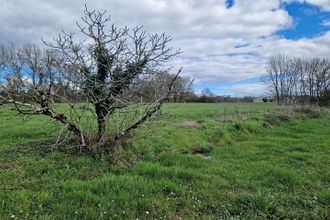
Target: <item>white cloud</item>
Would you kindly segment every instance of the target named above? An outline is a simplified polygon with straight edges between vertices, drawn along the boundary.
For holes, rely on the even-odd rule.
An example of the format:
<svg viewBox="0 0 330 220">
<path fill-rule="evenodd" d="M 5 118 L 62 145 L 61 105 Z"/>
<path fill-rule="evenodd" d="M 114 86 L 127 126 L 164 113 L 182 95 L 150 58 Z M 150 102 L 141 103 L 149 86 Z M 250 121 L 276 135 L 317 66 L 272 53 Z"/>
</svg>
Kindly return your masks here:
<svg viewBox="0 0 330 220">
<path fill-rule="evenodd" d="M 330 1 L 328 0 L 306 0 L 305 2 L 312 4 L 313 4 L 320 7 L 322 10 L 326 11 L 330 11 Z"/>
<path fill-rule="evenodd" d="M 328 21 L 323 21 L 322 25 L 325 26 L 330 26 L 330 20 Z"/>
<path fill-rule="evenodd" d="M 199 1 L 195 0 L 137 0 L 133 1 L 127 0 L 101 0 L 95 3 L 91 0 L 87 0 L 87 5 L 92 8 L 107 9 L 113 15 L 114 21 L 122 24 L 135 25 L 139 25 L 144 24 L 147 28 L 157 32 L 161 31 L 165 31 L 173 35 L 177 38 L 204 37 L 223 37 L 230 36 L 246 38 L 250 38 L 272 34 L 280 28 L 284 27 L 290 24 L 290 18 L 285 10 L 280 9 L 279 0 L 259 0 L 257 5 L 253 0 L 236 0 L 234 7 L 227 9 L 225 0 L 216 1 L 212 0 Z M 27 36 L 32 37 L 39 35 L 45 35 L 49 31 L 55 31 L 60 28 L 69 28 L 79 16 L 82 12 L 83 6 L 78 0 L 70 1 L 59 0 L 61 1 L 27 0 L 23 2 L 19 0 L 5 0 L 4 4 L 0 9 L 1 27 L 6 29 L 8 34 L 12 33 L 19 37 Z M 23 34 L 28 32 L 28 36 Z"/>
<path fill-rule="evenodd" d="M 184 73 L 196 79 L 196 82 L 227 82 L 260 76 L 264 74 L 265 65 L 269 56 L 276 52 L 285 52 L 289 54 L 304 56 L 329 56 L 330 44 L 330 33 L 311 39 L 288 40 L 275 35 L 276 32 L 293 24 L 293 20 L 281 6 L 282 0 L 236 0 L 232 8 L 226 8 L 226 0 L 132 0 L 84 0 L 91 9 L 107 9 L 112 16 L 114 22 L 120 25 L 144 25 L 147 30 L 153 32 L 166 32 L 174 37 L 173 46 L 182 48 L 185 53 L 172 63 L 176 66 L 184 66 Z M 41 37 L 46 37 L 57 33 L 62 29 L 70 31 L 75 29 L 75 21 L 81 17 L 84 6 L 80 0 L 59 0 L 55 1 L 47 0 L 1 0 L 0 15 L 0 42 L 8 41 L 23 42 L 28 40 L 38 42 Z M 318 6 L 325 10 L 330 10 L 330 0 L 307 0 L 305 1 Z M 298 2 L 303 2 L 303 0 L 294 0 Z M 236 86 L 230 89 L 238 89 Z"/>
<path fill-rule="evenodd" d="M 230 86 L 222 87 L 221 90 L 221 92 L 222 90 L 224 95 L 229 94 L 236 97 L 252 96 L 253 97 L 266 96 L 271 95 L 267 87 L 264 83 L 260 82 L 257 83 L 253 83 L 235 84 Z"/>
</svg>

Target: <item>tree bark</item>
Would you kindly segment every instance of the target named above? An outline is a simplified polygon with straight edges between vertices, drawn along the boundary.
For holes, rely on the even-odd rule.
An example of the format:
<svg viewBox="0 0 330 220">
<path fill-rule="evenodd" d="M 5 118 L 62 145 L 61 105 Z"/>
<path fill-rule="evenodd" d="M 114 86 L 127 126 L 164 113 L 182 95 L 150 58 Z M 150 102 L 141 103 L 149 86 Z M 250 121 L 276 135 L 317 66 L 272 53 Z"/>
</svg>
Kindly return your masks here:
<svg viewBox="0 0 330 220">
<path fill-rule="evenodd" d="M 106 122 L 105 118 L 107 114 L 107 110 L 102 106 L 98 104 L 96 104 L 95 106 L 96 116 L 97 114 L 98 131 L 97 130 L 98 140 L 99 142 L 103 139 L 106 132 Z"/>
</svg>

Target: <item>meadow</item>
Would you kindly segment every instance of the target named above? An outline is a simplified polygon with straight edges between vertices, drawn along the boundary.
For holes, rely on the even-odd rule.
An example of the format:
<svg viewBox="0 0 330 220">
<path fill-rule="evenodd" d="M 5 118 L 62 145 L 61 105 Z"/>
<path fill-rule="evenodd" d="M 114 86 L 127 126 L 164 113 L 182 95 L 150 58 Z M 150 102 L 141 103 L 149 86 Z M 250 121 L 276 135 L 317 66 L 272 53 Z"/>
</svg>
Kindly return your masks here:
<svg viewBox="0 0 330 220">
<path fill-rule="evenodd" d="M 327 110 L 297 110 L 289 108 L 280 108 L 273 104 L 221 103 L 219 104 L 166 104 L 161 114 L 139 130 L 133 138 L 118 146 L 112 157 L 116 159 L 110 165 L 106 156 L 77 153 L 72 145 L 53 146 L 60 126 L 47 118 L 40 116 L 25 118 L 15 114 L 4 107 L 0 108 L 0 219 L 230 219 L 284 219 L 288 218 L 325 219 L 329 217 L 330 195 L 330 115 Z"/>
</svg>

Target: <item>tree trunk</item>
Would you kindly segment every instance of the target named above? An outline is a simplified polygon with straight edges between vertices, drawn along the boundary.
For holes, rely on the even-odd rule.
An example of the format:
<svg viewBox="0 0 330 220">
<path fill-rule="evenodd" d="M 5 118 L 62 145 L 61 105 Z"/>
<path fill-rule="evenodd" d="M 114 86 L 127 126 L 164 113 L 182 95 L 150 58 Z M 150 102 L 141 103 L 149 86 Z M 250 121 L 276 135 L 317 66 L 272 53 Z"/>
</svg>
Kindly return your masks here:
<svg viewBox="0 0 330 220">
<path fill-rule="evenodd" d="M 98 129 L 98 141 L 101 141 L 103 139 L 106 132 L 106 122 L 105 118 L 107 114 L 107 110 L 101 105 L 97 104 L 96 106 L 95 104 L 95 109 L 97 117 Z"/>
<path fill-rule="evenodd" d="M 98 137 L 99 141 L 103 138 L 106 132 L 106 128 L 105 119 L 103 118 L 98 118 Z"/>
</svg>

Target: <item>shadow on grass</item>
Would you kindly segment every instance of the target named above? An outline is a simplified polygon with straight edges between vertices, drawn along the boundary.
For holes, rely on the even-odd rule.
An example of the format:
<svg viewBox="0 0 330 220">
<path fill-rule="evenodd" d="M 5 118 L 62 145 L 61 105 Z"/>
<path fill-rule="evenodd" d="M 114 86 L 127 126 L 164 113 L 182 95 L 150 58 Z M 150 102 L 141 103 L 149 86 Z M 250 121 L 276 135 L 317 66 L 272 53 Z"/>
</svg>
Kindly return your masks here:
<svg viewBox="0 0 330 220">
<path fill-rule="evenodd" d="M 79 143 L 73 138 L 67 140 L 59 145 L 56 145 L 56 139 L 50 139 L 31 141 L 27 143 L 23 144 L 16 145 L 6 149 L 1 150 L 1 158 L 5 158 L 5 161 L 15 161 L 20 159 L 18 158 L 33 158 L 40 159 L 50 157 L 54 154 L 66 155 L 71 158 L 75 158 L 77 159 L 80 157 L 88 158 L 97 163 L 101 161 L 107 161 L 109 171 L 118 163 L 122 163 L 121 158 L 115 160 L 113 159 L 114 155 L 113 155 L 115 148 L 110 153 L 108 149 L 97 149 L 91 150 L 87 152 L 81 152 L 77 147 Z"/>
<path fill-rule="evenodd" d="M 72 140 L 71 140 L 66 143 L 56 146 L 56 140 L 52 139 L 48 139 L 46 140 L 41 140 L 31 141 L 27 143 L 18 145 L 2 150 L 2 154 L 13 158 L 35 156 L 43 158 L 50 154 L 54 152 L 59 152 L 67 154 L 77 155 L 78 154 L 82 154 L 77 150 L 76 143 Z"/>
</svg>

